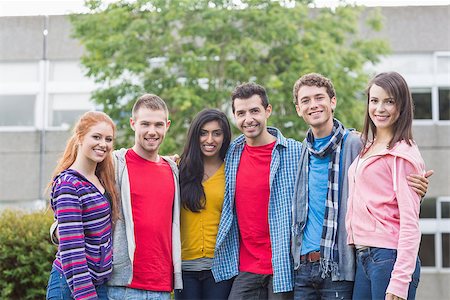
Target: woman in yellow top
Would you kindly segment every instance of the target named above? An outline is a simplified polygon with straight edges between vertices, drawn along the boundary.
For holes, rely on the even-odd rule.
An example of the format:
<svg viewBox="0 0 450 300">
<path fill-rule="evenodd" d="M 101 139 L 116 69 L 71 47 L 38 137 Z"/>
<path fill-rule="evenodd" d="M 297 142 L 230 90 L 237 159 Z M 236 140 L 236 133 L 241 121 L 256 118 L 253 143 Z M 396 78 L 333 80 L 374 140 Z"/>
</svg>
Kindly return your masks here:
<svg viewBox="0 0 450 300">
<path fill-rule="evenodd" d="M 180 159 L 179 169 L 180 173 L 180 189 L 182 205 L 181 219 L 182 263 L 183 289 L 175 291 L 175 299 L 227 299 L 232 284 L 232 280 L 215 283 L 211 270 L 212 262 L 224 196 L 225 185 L 224 158 L 231 139 L 231 132 L 229 123 L 225 114 L 215 109 L 204 109 L 196 115 L 188 131 L 187 142 Z"/>
</svg>

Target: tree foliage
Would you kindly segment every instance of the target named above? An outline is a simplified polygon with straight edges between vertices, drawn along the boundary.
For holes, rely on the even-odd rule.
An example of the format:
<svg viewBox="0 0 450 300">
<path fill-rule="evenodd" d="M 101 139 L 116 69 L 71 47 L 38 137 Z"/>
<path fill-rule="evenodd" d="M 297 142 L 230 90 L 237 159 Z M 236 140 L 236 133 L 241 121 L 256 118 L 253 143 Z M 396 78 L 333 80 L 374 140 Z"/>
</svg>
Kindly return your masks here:
<svg viewBox="0 0 450 300">
<path fill-rule="evenodd" d="M 253 81 L 266 87 L 274 110 L 269 124 L 279 127 L 286 136 L 301 139 L 307 126 L 296 114 L 292 99 L 292 86 L 303 73 L 318 72 L 332 79 L 337 91 L 338 107 L 336 116 L 349 127 L 359 127 L 362 121 L 364 104 L 359 100 L 368 78 L 364 68 L 365 64 L 377 62 L 380 55 L 387 53 L 388 48 L 385 42 L 374 39 L 370 40 L 359 37 L 358 30 L 362 8 L 350 5 L 343 5 L 336 8 L 313 8 L 312 1 L 234 0 L 153 0 L 119 1 L 105 5 L 99 0 L 86 1 L 91 13 L 73 16 L 74 36 L 80 40 L 86 51 L 81 61 L 88 73 L 101 87 L 94 92 L 92 96 L 95 102 L 103 107 L 104 111 L 117 120 L 122 133 L 119 143 L 129 146 L 133 143 L 128 121 L 132 105 L 139 95 L 147 92 L 159 95 L 168 103 L 172 125 L 163 147 L 164 152 L 180 151 L 186 135 L 186 130 L 191 120 L 198 111 L 206 107 L 214 107 L 230 111 L 230 93 L 238 83 Z M 380 26 L 380 16 L 371 16 L 366 25 L 376 31 Z"/>
</svg>

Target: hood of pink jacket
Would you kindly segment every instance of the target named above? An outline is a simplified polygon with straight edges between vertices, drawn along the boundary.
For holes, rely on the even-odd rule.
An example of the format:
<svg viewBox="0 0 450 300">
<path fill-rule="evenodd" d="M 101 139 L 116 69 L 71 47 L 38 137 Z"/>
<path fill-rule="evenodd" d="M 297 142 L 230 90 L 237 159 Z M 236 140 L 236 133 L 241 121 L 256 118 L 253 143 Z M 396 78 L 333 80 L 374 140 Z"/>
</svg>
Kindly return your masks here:
<svg viewBox="0 0 450 300">
<path fill-rule="evenodd" d="M 386 149 L 386 154 L 394 156 L 394 161 L 395 163 L 396 158 L 399 157 L 404 159 L 411 163 L 415 168 L 417 173 L 423 175 L 425 172 L 425 164 L 418 148 L 417 144 L 413 141 L 411 141 L 411 146 L 404 141 L 400 141 L 395 144 L 391 149 Z M 393 174 L 394 191 L 398 190 L 397 189 L 396 184 L 396 164 L 394 163 Z"/>
</svg>

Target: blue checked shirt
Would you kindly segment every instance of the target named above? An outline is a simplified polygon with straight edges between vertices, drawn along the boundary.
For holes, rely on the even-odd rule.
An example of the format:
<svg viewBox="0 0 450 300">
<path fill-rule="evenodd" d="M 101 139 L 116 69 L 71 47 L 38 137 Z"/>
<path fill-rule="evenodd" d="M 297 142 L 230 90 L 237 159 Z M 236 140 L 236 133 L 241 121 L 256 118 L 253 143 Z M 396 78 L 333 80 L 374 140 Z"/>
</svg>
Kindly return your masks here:
<svg viewBox="0 0 450 300">
<path fill-rule="evenodd" d="M 277 128 L 268 127 L 268 131 L 277 138 L 272 154 L 269 182 L 270 186 L 270 194 L 268 216 L 272 253 L 273 281 L 273 288 L 275 293 L 293 291 L 293 265 L 290 253 L 291 221 L 292 195 L 293 197 L 295 178 L 297 173 L 302 144 L 292 139 L 286 139 Z M 239 232 L 234 203 L 236 187 L 236 177 L 241 155 L 245 144 L 245 139 L 242 134 L 231 144 L 227 153 L 225 168 L 226 185 L 222 212 L 218 232 L 212 270 L 215 280 L 220 281 L 229 279 L 239 274 Z"/>
</svg>

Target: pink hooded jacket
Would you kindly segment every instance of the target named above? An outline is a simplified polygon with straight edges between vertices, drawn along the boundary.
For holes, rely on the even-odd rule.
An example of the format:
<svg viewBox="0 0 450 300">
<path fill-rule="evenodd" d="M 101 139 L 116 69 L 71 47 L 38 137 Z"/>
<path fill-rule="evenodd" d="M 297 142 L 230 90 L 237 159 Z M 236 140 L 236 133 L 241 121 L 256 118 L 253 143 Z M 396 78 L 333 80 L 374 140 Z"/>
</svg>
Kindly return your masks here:
<svg viewBox="0 0 450 300">
<path fill-rule="evenodd" d="M 408 186 L 406 177 L 411 174 L 424 174 L 425 166 L 418 148 L 414 141 L 410 147 L 404 140 L 395 144 L 391 149 L 387 149 L 377 155 L 369 157 L 356 169 L 360 156 L 350 166 L 348 175 L 349 183 L 349 191 L 348 208 L 346 216 L 346 227 L 348 235 L 347 240 L 348 244 L 393 249 L 397 249 L 397 257 L 387 290 L 388 292 L 406 299 L 411 276 L 414 271 L 421 237 L 419 226 L 420 196 Z"/>
</svg>

